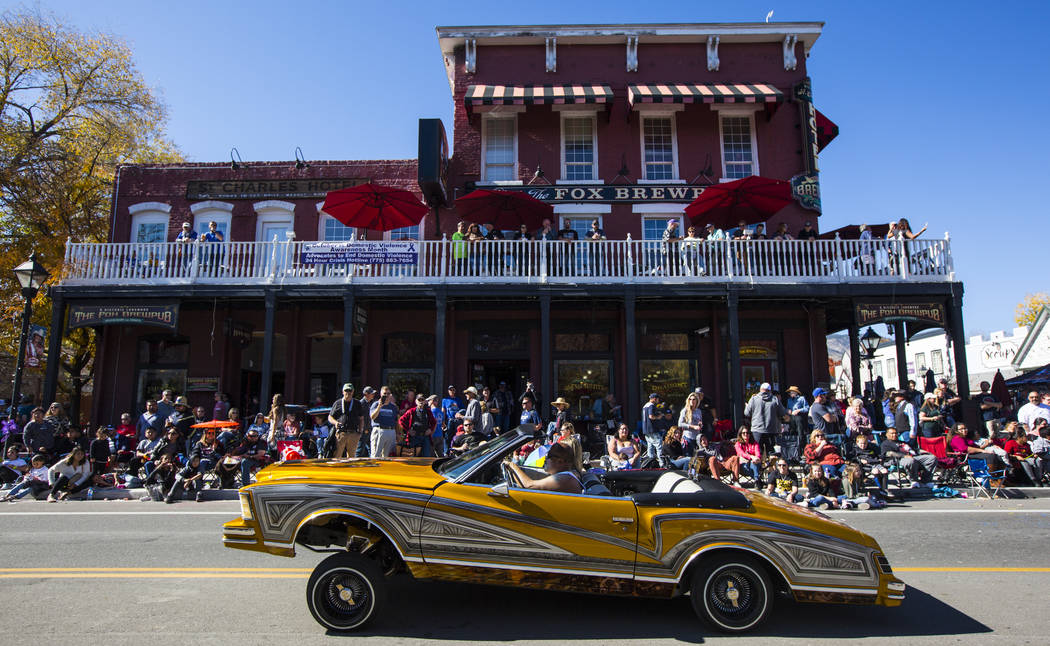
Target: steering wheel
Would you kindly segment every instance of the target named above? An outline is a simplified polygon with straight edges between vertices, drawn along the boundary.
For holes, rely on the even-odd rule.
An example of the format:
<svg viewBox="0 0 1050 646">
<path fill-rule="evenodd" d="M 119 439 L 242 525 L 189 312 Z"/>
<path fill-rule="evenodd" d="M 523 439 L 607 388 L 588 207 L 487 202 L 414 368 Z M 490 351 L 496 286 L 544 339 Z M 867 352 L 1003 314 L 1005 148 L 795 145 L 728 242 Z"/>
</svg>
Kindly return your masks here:
<svg viewBox="0 0 1050 646">
<path fill-rule="evenodd" d="M 504 460 L 501 464 L 501 470 L 505 481 L 509 485 L 518 487 L 522 486 L 519 480 L 515 471 L 510 467 L 510 463 Z"/>
</svg>

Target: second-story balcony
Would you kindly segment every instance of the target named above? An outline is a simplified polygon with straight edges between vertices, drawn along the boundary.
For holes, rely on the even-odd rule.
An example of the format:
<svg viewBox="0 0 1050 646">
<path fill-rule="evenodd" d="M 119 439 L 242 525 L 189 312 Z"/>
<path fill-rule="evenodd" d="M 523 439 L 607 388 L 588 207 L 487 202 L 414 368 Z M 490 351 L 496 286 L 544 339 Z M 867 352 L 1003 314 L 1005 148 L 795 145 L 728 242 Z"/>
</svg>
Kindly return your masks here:
<svg viewBox="0 0 1050 646">
<path fill-rule="evenodd" d="M 883 240 L 788 240 L 675 242 L 624 240 L 564 242 L 560 241 L 492 241 L 348 242 L 334 246 L 342 254 L 367 261 L 316 263 L 316 242 L 293 241 L 206 243 L 67 243 L 62 285 L 136 285 L 223 284 L 247 286 L 268 284 L 332 285 L 341 283 L 382 284 L 502 283 L 519 284 L 598 284 L 735 283 L 776 284 L 795 283 L 948 282 L 955 281 L 949 239 L 904 242 Z M 366 248 L 367 255 L 353 255 Z"/>
</svg>

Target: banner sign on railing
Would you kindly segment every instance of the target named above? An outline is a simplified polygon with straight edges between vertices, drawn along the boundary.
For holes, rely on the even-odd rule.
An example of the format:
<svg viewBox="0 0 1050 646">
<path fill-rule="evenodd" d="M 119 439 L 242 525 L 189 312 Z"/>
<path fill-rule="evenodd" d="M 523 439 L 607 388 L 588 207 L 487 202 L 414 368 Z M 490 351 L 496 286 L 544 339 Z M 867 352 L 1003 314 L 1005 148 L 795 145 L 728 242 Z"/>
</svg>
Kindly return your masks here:
<svg viewBox="0 0 1050 646">
<path fill-rule="evenodd" d="M 175 304 L 124 304 L 102 305 L 73 304 L 69 306 L 69 329 L 119 324 L 124 325 L 151 325 L 164 327 L 174 331 L 178 329 L 177 325 L 179 305 Z"/>
<path fill-rule="evenodd" d="M 935 327 L 943 327 L 946 323 L 945 309 L 943 304 L 935 302 L 925 303 L 869 303 L 857 304 L 855 308 L 857 324 L 860 327 L 876 323 L 884 322 L 905 321 L 929 324 Z"/>
<path fill-rule="evenodd" d="M 371 242 L 367 241 L 347 241 L 345 242 L 321 242 L 304 244 L 300 257 L 300 264 L 417 264 L 420 244 L 414 241 Z"/>
</svg>

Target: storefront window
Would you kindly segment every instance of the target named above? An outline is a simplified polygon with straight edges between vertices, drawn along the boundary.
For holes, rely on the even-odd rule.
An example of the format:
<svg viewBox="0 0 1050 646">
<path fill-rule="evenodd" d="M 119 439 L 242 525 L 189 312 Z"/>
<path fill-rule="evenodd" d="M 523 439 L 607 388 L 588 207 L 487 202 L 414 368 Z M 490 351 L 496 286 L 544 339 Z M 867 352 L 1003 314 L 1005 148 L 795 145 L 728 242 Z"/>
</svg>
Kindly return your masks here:
<svg viewBox="0 0 1050 646">
<path fill-rule="evenodd" d="M 554 351 L 559 352 L 608 352 L 610 348 L 610 335 L 606 333 L 559 333 L 554 335 Z"/>
<path fill-rule="evenodd" d="M 678 411 L 691 389 L 691 384 L 695 382 L 695 361 L 688 359 L 644 359 L 639 362 L 639 366 L 643 398 L 654 392 L 660 394 L 664 401 L 670 404 Z"/>
<path fill-rule="evenodd" d="M 433 369 L 385 369 L 383 372 L 382 383 L 390 387 L 399 403 L 404 398 L 407 391 L 412 390 L 417 393 L 430 394 L 434 391 L 433 384 Z"/>
<path fill-rule="evenodd" d="M 577 418 L 589 418 L 593 404 L 612 390 L 610 378 L 611 362 L 606 360 L 557 360 L 554 362 L 556 389 L 556 396 L 564 397 L 571 405 L 571 410 Z"/>
<path fill-rule="evenodd" d="M 159 399 L 165 389 L 169 389 L 178 394 L 186 394 L 186 369 L 141 369 L 139 373 L 137 388 L 137 402 L 139 406 L 136 410 L 141 410 L 145 403 L 146 399 Z"/>
<path fill-rule="evenodd" d="M 184 339 L 168 337 L 156 338 L 143 339 L 139 341 L 138 362 L 144 364 L 179 364 L 186 363 L 188 359 L 189 343 Z"/>
<path fill-rule="evenodd" d="M 503 353 L 512 352 L 526 352 L 528 348 L 528 338 L 526 333 L 522 332 L 494 333 L 476 332 L 472 335 L 471 348 L 473 352 L 478 353 L 499 352 Z"/>
<path fill-rule="evenodd" d="M 385 340 L 383 359 L 385 363 L 400 364 L 417 364 L 432 363 L 434 359 L 434 336 L 429 334 L 396 334 L 387 336 Z"/>
<path fill-rule="evenodd" d="M 640 342 L 641 350 L 648 352 L 684 352 L 689 351 L 689 336 L 685 333 L 657 333 L 653 334 L 647 334 L 641 337 Z"/>
</svg>

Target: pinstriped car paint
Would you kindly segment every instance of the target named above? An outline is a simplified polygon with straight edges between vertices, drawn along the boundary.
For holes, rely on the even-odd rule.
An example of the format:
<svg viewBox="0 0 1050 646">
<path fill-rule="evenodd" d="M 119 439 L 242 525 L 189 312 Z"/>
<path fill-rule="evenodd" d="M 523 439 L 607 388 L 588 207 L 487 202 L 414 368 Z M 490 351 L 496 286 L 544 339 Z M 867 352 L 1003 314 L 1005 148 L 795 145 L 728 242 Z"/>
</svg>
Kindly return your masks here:
<svg viewBox="0 0 1050 646">
<path fill-rule="evenodd" d="M 311 463 L 276 469 L 249 490 L 253 497 L 255 521 L 231 521 L 226 546 L 293 556 L 296 537 L 305 524 L 340 514 L 355 516 L 385 534 L 417 577 L 449 578 L 499 584 L 665 597 L 675 592 L 691 560 L 711 549 L 731 545 L 751 552 L 773 564 L 800 598 L 859 597 L 889 605 L 899 604 L 883 590 L 893 575 L 880 574 L 873 560 L 879 547 L 868 537 L 846 526 L 750 493 L 751 506 L 746 509 L 718 510 L 695 508 L 639 506 L 630 498 L 555 493 L 512 489 L 509 497 L 494 497 L 487 486 L 446 482 L 420 461 L 368 461 L 369 469 L 312 468 Z M 258 527 L 258 540 L 246 540 L 246 529 Z M 287 477 L 290 471 L 307 479 Z"/>
</svg>

